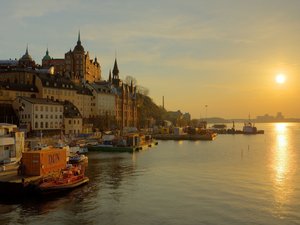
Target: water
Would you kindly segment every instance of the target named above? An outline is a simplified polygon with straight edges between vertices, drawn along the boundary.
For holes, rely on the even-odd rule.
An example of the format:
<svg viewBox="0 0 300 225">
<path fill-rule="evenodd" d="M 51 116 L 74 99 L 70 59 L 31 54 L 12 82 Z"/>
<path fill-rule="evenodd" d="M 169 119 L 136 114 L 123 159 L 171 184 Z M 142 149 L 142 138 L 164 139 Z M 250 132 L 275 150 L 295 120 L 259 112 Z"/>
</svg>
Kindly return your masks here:
<svg viewBox="0 0 300 225">
<path fill-rule="evenodd" d="M 300 178 L 299 174 L 300 152 L 300 124 L 258 124 L 258 129 L 265 129 L 265 134 L 252 136 L 240 135 L 219 135 L 216 140 L 211 142 L 199 141 L 160 141 L 157 147 L 133 154 L 123 153 L 118 154 L 102 153 L 90 153 L 88 173 L 90 180 L 89 184 L 73 191 L 66 196 L 48 200 L 25 200 L 21 203 L 11 204 L 0 204 L 0 224 L 98 224 L 113 225 L 152 224 L 177 225 L 214 224 L 218 225 L 227 224 L 300 224 Z"/>
</svg>

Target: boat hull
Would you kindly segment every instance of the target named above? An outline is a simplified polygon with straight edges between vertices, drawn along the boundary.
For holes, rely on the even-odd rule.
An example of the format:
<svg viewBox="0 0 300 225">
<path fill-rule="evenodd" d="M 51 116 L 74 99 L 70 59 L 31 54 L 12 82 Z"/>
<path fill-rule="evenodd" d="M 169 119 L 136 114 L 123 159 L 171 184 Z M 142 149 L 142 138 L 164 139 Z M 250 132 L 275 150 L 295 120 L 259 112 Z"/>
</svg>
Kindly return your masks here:
<svg viewBox="0 0 300 225">
<path fill-rule="evenodd" d="M 69 191 L 75 189 L 75 188 L 85 184 L 89 182 L 89 178 L 87 177 L 83 177 L 83 178 L 75 182 L 69 183 L 67 184 L 43 186 L 41 184 L 37 189 L 40 194 L 45 195 L 57 193 Z"/>
<path fill-rule="evenodd" d="M 88 151 L 92 151 L 107 152 L 133 152 L 141 150 L 141 147 L 137 146 L 138 147 L 129 147 L 113 146 L 109 146 L 100 145 L 96 146 L 90 146 L 88 147 Z"/>
</svg>

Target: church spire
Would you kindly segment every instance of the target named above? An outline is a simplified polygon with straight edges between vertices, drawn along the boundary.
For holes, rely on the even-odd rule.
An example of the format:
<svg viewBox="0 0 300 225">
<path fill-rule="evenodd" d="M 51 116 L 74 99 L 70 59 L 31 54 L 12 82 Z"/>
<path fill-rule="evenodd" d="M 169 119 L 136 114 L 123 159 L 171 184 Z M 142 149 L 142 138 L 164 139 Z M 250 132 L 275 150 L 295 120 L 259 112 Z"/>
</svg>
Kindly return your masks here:
<svg viewBox="0 0 300 225">
<path fill-rule="evenodd" d="M 78 35 L 78 39 L 77 44 L 80 45 L 81 45 L 80 35 L 80 31 L 79 29 Z"/>
<path fill-rule="evenodd" d="M 29 55 L 28 50 L 28 43 L 27 45 L 25 55 Z"/>
<path fill-rule="evenodd" d="M 110 68 L 109 75 L 109 81 L 111 84 L 112 80 L 111 75 L 111 70 Z"/>
<path fill-rule="evenodd" d="M 113 76 L 114 78 L 118 78 L 119 76 L 119 71 L 117 63 L 117 59 L 115 57 L 114 67 L 112 73 L 113 71 Z"/>
</svg>

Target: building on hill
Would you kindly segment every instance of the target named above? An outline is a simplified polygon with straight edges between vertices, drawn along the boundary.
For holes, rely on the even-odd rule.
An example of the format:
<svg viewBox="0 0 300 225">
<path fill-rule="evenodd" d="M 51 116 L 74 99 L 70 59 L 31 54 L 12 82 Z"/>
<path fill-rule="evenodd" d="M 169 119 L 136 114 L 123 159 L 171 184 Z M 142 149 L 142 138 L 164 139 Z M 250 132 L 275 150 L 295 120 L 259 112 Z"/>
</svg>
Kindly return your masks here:
<svg viewBox="0 0 300 225">
<path fill-rule="evenodd" d="M 28 50 L 28 46 L 27 46 L 25 54 L 19 59 L 19 66 L 29 68 L 34 68 L 36 66 L 35 62 L 29 54 Z"/>
<path fill-rule="evenodd" d="M 50 57 L 48 48 L 47 47 L 46 53 L 42 60 L 42 66 L 43 68 L 47 68 L 54 67 L 54 69 L 55 73 L 64 74 L 65 68 L 65 59 L 61 58 L 57 58 L 55 59 Z"/>
<path fill-rule="evenodd" d="M 101 77 L 101 68 L 99 63 L 98 62 L 96 56 L 94 60 L 94 61 L 90 59 L 89 52 L 86 53 L 83 46 L 81 44 L 80 35 L 80 31 L 78 35 L 78 40 L 76 45 L 73 50 L 68 51 L 65 55 L 65 75 L 71 77 L 71 78 L 75 83 L 79 83 L 83 81 L 87 81 L 91 83 L 96 81 L 100 81 Z"/>
<path fill-rule="evenodd" d="M 72 81 L 76 83 L 89 82 L 91 83 L 96 81 L 100 81 L 101 77 L 101 67 L 98 61 L 97 57 L 91 60 L 88 50 L 86 53 L 84 48 L 81 43 L 80 32 L 78 34 L 78 41 L 72 52 L 71 48 L 66 54 L 63 59 L 59 58 L 54 58 L 50 57 L 49 52 L 47 47 L 46 53 L 42 60 L 42 64 L 43 68 L 48 68 L 53 65 L 55 72 L 67 77 L 71 78 Z"/>
</svg>

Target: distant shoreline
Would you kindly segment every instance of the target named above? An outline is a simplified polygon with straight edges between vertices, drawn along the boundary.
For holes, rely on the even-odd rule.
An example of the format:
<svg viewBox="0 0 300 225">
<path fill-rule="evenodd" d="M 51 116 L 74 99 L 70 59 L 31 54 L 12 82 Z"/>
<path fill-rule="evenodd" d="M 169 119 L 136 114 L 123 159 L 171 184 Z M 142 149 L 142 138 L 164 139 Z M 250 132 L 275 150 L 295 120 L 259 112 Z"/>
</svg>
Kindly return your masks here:
<svg viewBox="0 0 300 225">
<path fill-rule="evenodd" d="M 233 122 L 238 123 L 242 123 L 247 122 L 250 120 L 248 119 L 232 119 L 214 118 L 206 118 L 208 119 L 203 119 L 203 121 L 207 121 L 207 123 L 231 123 Z M 296 119 L 292 118 L 291 119 L 277 120 L 271 120 L 273 121 L 268 120 L 264 120 L 250 119 L 251 122 L 256 123 L 300 123 L 300 119 Z"/>
</svg>

